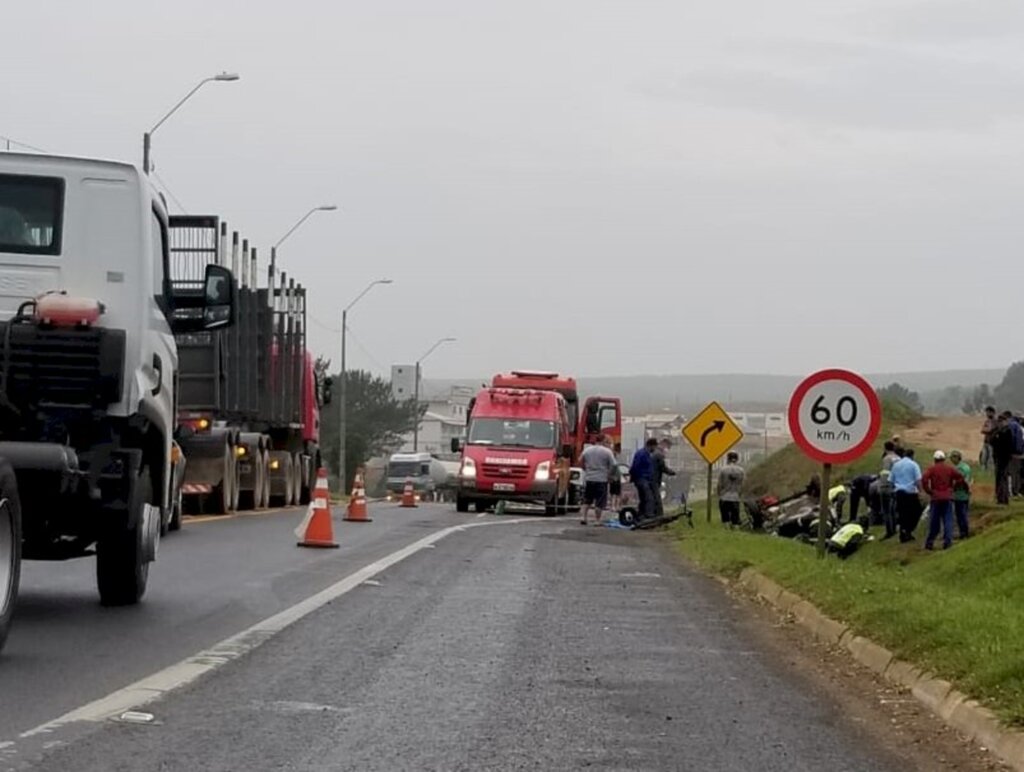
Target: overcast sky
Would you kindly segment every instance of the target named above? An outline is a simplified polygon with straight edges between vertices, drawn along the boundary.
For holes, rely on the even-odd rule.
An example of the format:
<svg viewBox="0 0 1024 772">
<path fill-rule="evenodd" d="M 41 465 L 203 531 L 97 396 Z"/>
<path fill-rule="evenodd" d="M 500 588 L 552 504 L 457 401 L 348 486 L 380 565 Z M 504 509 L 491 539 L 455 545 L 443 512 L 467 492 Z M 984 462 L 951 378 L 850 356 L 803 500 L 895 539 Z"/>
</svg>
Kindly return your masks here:
<svg viewBox="0 0 1024 772">
<path fill-rule="evenodd" d="M 316 215 L 282 247 L 281 262 L 311 288 L 312 346 L 337 360 L 339 311 L 375 277 L 395 279 L 365 297 L 350 315 L 350 366 L 376 370 L 414 359 L 441 336 L 458 336 L 424 365 L 425 376 L 476 376 L 514 367 L 545 367 L 585 375 L 735 372 L 800 373 L 833 364 L 869 371 L 1001 366 L 1020 356 L 1021 252 L 1024 240 L 1024 5 L 1006 0 L 716 0 L 355 0 L 228 3 L 190 0 L 55 0 L 4 5 L 0 134 L 53 151 L 141 161 L 141 134 L 200 78 L 226 69 L 241 73 L 238 83 L 210 83 L 153 136 L 156 172 L 189 213 L 218 213 L 262 247 L 275 242 L 311 205 L 337 203 L 342 211 Z"/>
</svg>

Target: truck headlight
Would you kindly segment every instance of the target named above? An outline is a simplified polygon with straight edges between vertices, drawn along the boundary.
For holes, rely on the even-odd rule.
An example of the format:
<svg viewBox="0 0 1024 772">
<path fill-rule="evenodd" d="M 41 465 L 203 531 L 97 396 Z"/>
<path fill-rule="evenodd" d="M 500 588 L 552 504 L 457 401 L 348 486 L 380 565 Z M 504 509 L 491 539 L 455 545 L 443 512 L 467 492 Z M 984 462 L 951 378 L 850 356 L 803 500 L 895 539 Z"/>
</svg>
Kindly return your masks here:
<svg viewBox="0 0 1024 772">
<path fill-rule="evenodd" d="M 551 473 L 551 461 L 543 461 L 537 465 L 534 477 L 535 481 L 546 481 L 550 479 Z"/>
<path fill-rule="evenodd" d="M 476 477 L 476 468 L 475 461 L 470 458 L 464 458 L 460 472 L 460 477 L 472 479 Z"/>
</svg>

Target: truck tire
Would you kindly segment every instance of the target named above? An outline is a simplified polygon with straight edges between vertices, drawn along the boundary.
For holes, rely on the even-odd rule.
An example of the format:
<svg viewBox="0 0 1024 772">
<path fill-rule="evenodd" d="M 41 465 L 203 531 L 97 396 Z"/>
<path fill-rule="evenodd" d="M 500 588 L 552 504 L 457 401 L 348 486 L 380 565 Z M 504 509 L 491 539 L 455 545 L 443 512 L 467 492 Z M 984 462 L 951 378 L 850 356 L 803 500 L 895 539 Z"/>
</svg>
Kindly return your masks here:
<svg viewBox="0 0 1024 772">
<path fill-rule="evenodd" d="M 269 456 L 269 452 L 265 451 L 260 454 L 260 463 L 263 471 L 262 476 L 262 486 L 256 508 L 263 509 L 269 507 L 270 491 Z"/>
<path fill-rule="evenodd" d="M 168 524 L 168 531 L 175 532 L 180 530 L 182 526 L 182 521 L 183 495 L 180 488 L 172 495 L 171 512 Z"/>
<path fill-rule="evenodd" d="M 303 456 L 302 454 L 295 454 L 293 466 L 295 477 L 295 483 L 294 488 L 296 505 L 307 505 L 311 499 L 311 490 L 312 480 L 305 479 Z"/>
<path fill-rule="evenodd" d="M 2 650 L 10 629 L 19 587 L 21 559 L 21 512 L 16 480 L 13 470 L 6 461 L 0 461 L 0 650 Z"/>
<path fill-rule="evenodd" d="M 96 567 L 97 583 L 102 606 L 122 606 L 136 604 L 144 595 L 148 579 L 149 563 L 144 558 L 144 519 L 142 509 L 146 503 L 152 503 L 152 482 L 148 467 L 142 467 L 132 494 L 130 517 L 135 521 L 133 527 L 110 527 L 98 538 Z"/>
<path fill-rule="evenodd" d="M 237 508 L 237 479 L 233 447 L 229 444 L 225 444 L 223 464 L 223 472 L 221 482 L 212 491 L 207 498 L 206 505 L 207 513 L 215 515 L 228 514 Z"/>
<path fill-rule="evenodd" d="M 293 488 L 294 480 L 294 476 L 292 468 L 292 457 L 289 455 L 284 455 L 282 462 L 284 468 L 281 474 L 284 484 L 285 489 L 283 494 L 278 494 L 271 499 L 274 506 L 287 507 L 291 506 L 294 496 Z"/>
<path fill-rule="evenodd" d="M 259 510 L 262 506 L 263 491 L 265 484 L 265 479 L 266 469 L 263 460 L 263 453 L 258 451 L 252 463 L 254 468 L 253 475 L 253 489 L 250 491 L 239 491 L 239 510 Z"/>
<path fill-rule="evenodd" d="M 456 497 L 456 511 L 460 513 L 468 513 L 470 504 L 469 500 L 464 497 L 460 495 Z"/>
</svg>

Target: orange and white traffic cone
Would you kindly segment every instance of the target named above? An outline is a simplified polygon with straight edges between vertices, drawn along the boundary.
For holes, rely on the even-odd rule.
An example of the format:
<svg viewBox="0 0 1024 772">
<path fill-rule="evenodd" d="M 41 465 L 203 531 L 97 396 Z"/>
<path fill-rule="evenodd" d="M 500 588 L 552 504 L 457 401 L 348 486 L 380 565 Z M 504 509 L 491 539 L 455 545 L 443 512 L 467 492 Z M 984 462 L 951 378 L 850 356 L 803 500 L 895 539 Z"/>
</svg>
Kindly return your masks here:
<svg viewBox="0 0 1024 772">
<path fill-rule="evenodd" d="M 336 548 L 340 545 L 334 540 L 329 499 L 329 488 L 326 469 L 319 468 L 312 499 L 308 506 L 307 512 L 302 522 L 295 531 L 298 541 L 297 546 L 325 548 Z"/>
<path fill-rule="evenodd" d="M 402 508 L 413 508 L 417 507 L 416 497 L 413 484 L 411 480 L 407 479 L 404 485 L 400 506 Z"/>
<path fill-rule="evenodd" d="M 371 522 L 372 520 L 368 515 L 366 497 L 362 474 L 357 472 L 355 478 L 352 492 L 348 506 L 347 512 L 343 520 L 350 522 Z"/>
</svg>

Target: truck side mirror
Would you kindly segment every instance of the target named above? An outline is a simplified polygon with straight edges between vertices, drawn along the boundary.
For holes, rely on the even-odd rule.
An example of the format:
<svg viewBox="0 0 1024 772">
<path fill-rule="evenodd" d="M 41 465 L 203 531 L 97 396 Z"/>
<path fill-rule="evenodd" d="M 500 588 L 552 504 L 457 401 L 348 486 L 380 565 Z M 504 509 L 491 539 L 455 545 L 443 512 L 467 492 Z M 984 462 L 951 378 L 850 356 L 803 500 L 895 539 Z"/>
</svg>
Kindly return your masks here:
<svg viewBox="0 0 1024 772">
<path fill-rule="evenodd" d="M 235 290 L 233 277 L 229 269 L 215 264 L 208 264 L 205 270 L 203 304 L 203 330 L 210 330 L 221 329 L 232 325 L 235 318 Z"/>
<path fill-rule="evenodd" d="M 452 437 L 450 442 L 451 452 L 454 453 L 460 453 L 463 448 L 463 442 L 460 438 L 456 437 Z"/>
</svg>

